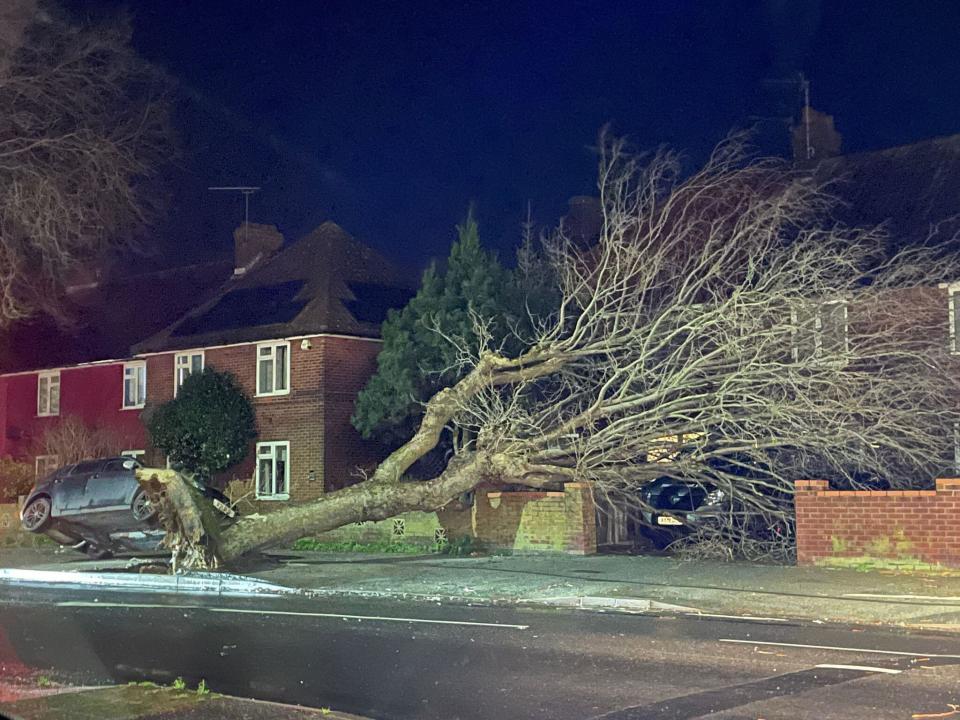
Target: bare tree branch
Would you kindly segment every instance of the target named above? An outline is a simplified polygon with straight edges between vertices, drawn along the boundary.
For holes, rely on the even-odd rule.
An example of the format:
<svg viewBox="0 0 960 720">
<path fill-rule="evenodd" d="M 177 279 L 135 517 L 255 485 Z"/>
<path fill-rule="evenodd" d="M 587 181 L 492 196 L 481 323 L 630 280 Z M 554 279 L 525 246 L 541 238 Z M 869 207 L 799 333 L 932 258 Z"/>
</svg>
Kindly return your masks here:
<svg viewBox="0 0 960 720">
<path fill-rule="evenodd" d="M 54 13 L 38 12 L 24 31 L 19 48 L 5 54 L 0 67 L 0 199 L 0 327 L 39 310 L 54 311 L 68 271 L 78 263 L 134 241 L 136 231 L 150 220 L 155 198 L 145 183 L 172 152 L 166 97 L 168 84 L 163 75 L 135 55 L 129 45 L 131 29 L 127 20 L 103 27 L 74 27 Z"/>
</svg>

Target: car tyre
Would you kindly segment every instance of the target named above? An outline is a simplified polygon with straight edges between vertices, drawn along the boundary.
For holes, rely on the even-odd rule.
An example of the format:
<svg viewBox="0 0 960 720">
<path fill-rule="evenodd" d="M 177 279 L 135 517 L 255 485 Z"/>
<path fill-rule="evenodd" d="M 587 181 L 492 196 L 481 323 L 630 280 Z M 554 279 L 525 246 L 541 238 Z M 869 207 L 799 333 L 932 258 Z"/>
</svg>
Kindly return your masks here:
<svg viewBox="0 0 960 720">
<path fill-rule="evenodd" d="M 22 515 L 22 525 L 25 530 L 32 533 L 42 533 L 51 525 L 51 517 L 52 505 L 50 497 L 45 495 L 39 495 L 32 500 L 24 509 Z"/>
<path fill-rule="evenodd" d="M 133 513 L 134 517 L 137 521 L 147 521 L 153 518 L 157 515 L 157 509 L 150 501 L 145 491 L 140 488 L 135 495 L 131 504 L 131 509 Z"/>
</svg>

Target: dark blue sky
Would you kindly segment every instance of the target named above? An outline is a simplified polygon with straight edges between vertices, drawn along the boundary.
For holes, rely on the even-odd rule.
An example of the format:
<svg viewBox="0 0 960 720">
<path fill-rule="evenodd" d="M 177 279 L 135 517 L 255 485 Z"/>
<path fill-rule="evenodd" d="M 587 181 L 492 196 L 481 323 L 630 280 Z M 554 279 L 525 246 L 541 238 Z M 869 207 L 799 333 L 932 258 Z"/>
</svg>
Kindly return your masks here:
<svg viewBox="0 0 960 720">
<path fill-rule="evenodd" d="M 538 220 L 548 222 L 563 212 L 567 198 L 593 189 L 595 160 L 589 148 L 605 122 L 643 148 L 666 143 L 681 149 L 696 163 L 729 129 L 797 110 L 797 91 L 791 84 L 764 82 L 805 72 L 812 82 L 813 105 L 834 115 L 848 151 L 872 149 L 960 131 L 960 2 L 756 0 L 752 2 L 669 0 L 618 2 L 366 2 L 362 0 L 296 2 L 131 0 L 138 49 L 176 75 L 188 100 L 179 117 L 185 152 L 170 215 L 158 231 L 162 247 L 183 247 L 185 257 L 225 247 L 242 210 L 239 198 L 209 193 L 207 185 L 252 184 L 265 188 L 252 204 L 251 220 L 275 223 L 290 238 L 329 218 L 394 257 L 416 263 L 445 252 L 469 201 L 477 204 L 484 241 L 509 256 L 529 201 Z M 764 120 L 757 141 L 769 151 L 786 147 L 777 120 Z M 84 8 L 115 4 L 74 1 L 73 7 Z"/>
</svg>

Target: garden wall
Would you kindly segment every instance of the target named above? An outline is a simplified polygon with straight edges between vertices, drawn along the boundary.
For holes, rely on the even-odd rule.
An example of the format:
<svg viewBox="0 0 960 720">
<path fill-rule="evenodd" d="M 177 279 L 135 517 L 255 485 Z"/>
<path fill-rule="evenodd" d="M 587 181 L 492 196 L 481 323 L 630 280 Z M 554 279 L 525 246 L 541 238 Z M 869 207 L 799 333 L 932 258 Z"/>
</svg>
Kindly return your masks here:
<svg viewBox="0 0 960 720">
<path fill-rule="evenodd" d="M 0 503 L 0 537 L 6 538 L 15 536 L 21 533 L 19 514 L 19 503 Z"/>
<path fill-rule="evenodd" d="M 431 546 L 446 539 L 446 532 L 439 520 L 436 512 L 409 512 L 381 521 L 366 521 L 343 526 L 316 536 L 321 542 L 353 542 L 365 544 L 403 543 L 418 545 Z"/>
<path fill-rule="evenodd" d="M 596 514 L 590 487 L 587 483 L 567 483 L 561 492 L 538 492 L 534 491 L 502 492 L 479 489 L 476 493 L 473 510 L 473 531 L 478 541 L 487 547 L 513 550 L 519 552 L 557 552 L 575 554 L 592 554 L 596 552 Z"/>
<path fill-rule="evenodd" d="M 591 491 L 587 483 L 567 483 L 563 491 L 553 492 L 537 491 L 503 492 L 481 487 L 476 491 L 472 509 L 460 510 L 451 505 L 437 512 L 410 512 L 382 521 L 370 521 L 348 525 L 316 536 L 321 542 L 354 542 L 366 544 L 403 543 L 429 546 L 470 535 L 484 548 L 526 552 L 592 554 L 596 552 L 596 514 Z"/>
<path fill-rule="evenodd" d="M 960 479 L 956 478 L 936 479 L 936 490 L 878 491 L 830 491 L 826 480 L 805 480 L 796 482 L 795 495 L 797 531 L 797 564 L 848 564 L 859 559 L 885 559 L 900 565 L 940 564 L 945 566 L 960 567 Z"/>
</svg>

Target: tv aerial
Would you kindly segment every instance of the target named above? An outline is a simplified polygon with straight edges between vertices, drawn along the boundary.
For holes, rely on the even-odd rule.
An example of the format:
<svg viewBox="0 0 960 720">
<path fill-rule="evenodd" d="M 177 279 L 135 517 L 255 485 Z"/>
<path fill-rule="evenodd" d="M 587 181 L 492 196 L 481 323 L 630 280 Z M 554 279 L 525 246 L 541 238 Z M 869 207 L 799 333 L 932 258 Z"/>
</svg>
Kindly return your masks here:
<svg viewBox="0 0 960 720">
<path fill-rule="evenodd" d="M 215 186 L 207 188 L 210 191 L 219 191 L 238 192 L 243 195 L 244 201 L 244 225 L 243 227 L 244 241 L 247 241 L 247 234 L 249 223 L 249 211 L 250 197 L 262 188 L 258 186 Z"/>
</svg>

